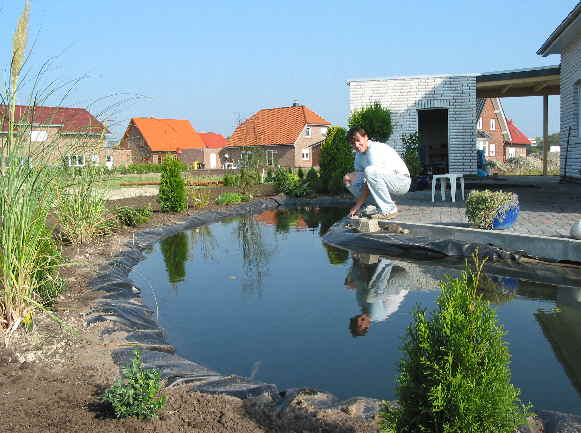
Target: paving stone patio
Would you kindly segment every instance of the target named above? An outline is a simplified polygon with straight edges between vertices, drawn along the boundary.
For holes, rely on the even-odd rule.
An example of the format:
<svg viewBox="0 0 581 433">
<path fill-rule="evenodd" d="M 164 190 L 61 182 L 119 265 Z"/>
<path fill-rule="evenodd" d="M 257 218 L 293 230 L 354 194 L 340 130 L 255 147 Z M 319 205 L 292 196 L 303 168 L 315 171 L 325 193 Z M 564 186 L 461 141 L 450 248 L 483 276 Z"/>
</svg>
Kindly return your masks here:
<svg viewBox="0 0 581 433">
<path fill-rule="evenodd" d="M 466 197 L 470 190 L 476 188 L 481 189 L 486 187 L 491 189 L 516 192 L 519 196 L 521 210 L 518 220 L 513 227 L 505 231 L 525 234 L 558 237 L 570 237 L 570 228 L 577 221 L 581 219 L 581 184 L 559 184 L 559 177 L 523 176 L 512 176 L 475 182 L 466 181 Z M 442 201 L 438 185 L 434 202 L 431 201 L 431 189 L 422 191 L 411 192 L 397 200 L 400 213 L 396 220 L 405 222 L 439 224 L 449 226 L 469 227 L 465 214 L 465 203 L 461 198 L 461 193 L 457 190 L 455 203 L 451 202 L 450 190 L 446 191 L 446 201 Z"/>
</svg>

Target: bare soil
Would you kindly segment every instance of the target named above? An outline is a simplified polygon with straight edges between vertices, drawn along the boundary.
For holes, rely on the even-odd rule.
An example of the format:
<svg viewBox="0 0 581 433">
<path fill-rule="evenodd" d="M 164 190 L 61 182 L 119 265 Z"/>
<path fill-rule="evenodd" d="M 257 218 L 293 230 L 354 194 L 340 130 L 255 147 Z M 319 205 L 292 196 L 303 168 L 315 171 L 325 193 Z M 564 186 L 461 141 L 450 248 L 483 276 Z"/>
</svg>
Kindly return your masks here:
<svg viewBox="0 0 581 433">
<path fill-rule="evenodd" d="M 88 290 L 88 282 L 95 274 L 98 267 L 112 258 L 132 236 L 135 231 L 143 230 L 146 226 L 133 229 L 126 228 L 111 236 L 78 248 L 64 247 L 63 251 L 68 263 L 61 271 L 69 289 L 57 300 L 54 310 L 68 325 L 64 330 L 44 314 L 36 314 L 34 330 L 28 331 L 20 330 L 11 335 L 0 334 L 0 386 L 0 432 L 24 433 L 109 432 L 161 433 L 178 432 L 337 432 L 344 433 L 377 431 L 377 425 L 339 411 L 312 411 L 299 406 L 278 415 L 271 399 L 261 398 L 244 401 L 233 397 L 190 392 L 184 387 L 163 390 L 169 401 L 157 420 L 115 419 L 110 407 L 100 402 L 99 396 L 113 383 L 120 372 L 111 359 L 110 352 L 118 343 L 115 336 L 100 336 L 101 324 L 85 327 L 85 317 L 90 307 L 99 294 Z M 147 226 L 157 226 L 181 222 L 189 215 L 163 214 L 156 212 Z M 109 207 L 122 206 L 141 206 L 151 203 L 151 197 L 138 197 L 109 203 Z"/>
</svg>

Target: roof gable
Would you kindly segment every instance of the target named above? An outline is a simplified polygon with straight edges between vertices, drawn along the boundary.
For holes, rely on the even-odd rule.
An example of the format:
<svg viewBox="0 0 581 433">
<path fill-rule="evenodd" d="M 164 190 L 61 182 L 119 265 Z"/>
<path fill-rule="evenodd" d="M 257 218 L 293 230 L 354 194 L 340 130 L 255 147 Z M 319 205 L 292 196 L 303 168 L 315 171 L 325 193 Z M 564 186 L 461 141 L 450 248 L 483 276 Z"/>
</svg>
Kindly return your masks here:
<svg viewBox="0 0 581 433">
<path fill-rule="evenodd" d="M 576 6 L 550 35 L 536 53 L 545 57 L 551 54 L 559 54 L 564 46 L 565 46 L 574 39 L 581 33 L 581 2 L 578 2 Z"/>
<path fill-rule="evenodd" d="M 100 134 L 109 132 L 105 126 L 84 108 L 60 107 L 36 106 L 29 106 L 17 105 L 15 108 L 15 122 L 33 126 L 55 126 L 59 127 L 62 133 L 81 133 Z M 5 132 L 8 128 L 8 105 L 0 105 L 0 129 Z"/>
<path fill-rule="evenodd" d="M 307 125 L 331 125 L 328 121 L 304 106 L 300 105 L 294 106 L 260 110 L 236 128 L 236 129 L 228 141 L 231 146 L 258 145 L 285 145 L 294 144 L 302 130 Z"/>
</svg>

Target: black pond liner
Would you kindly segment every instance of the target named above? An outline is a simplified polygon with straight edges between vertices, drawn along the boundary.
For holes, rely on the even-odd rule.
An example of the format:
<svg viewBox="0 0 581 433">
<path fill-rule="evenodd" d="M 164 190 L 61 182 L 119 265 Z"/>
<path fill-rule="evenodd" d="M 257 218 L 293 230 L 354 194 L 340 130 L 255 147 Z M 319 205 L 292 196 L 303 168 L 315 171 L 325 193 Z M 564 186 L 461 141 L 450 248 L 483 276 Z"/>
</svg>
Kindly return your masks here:
<svg viewBox="0 0 581 433">
<path fill-rule="evenodd" d="M 88 283 L 91 290 L 103 292 L 89 312 L 86 325 L 105 321 L 108 325 L 102 332 L 102 336 L 119 331 L 127 332 L 126 345 L 112 351 L 112 360 L 121 368 L 129 363 L 135 350 L 141 351 L 144 368 L 157 368 L 167 387 L 187 384 L 192 391 L 229 395 L 241 398 L 255 397 L 266 394 L 278 402 L 277 411 L 283 411 L 298 397 L 315 409 L 344 409 L 354 404 L 359 406 L 361 415 L 367 419 L 373 419 L 382 406 L 379 400 L 362 397 L 340 400 L 333 395 L 308 389 L 279 390 L 276 385 L 261 382 L 233 374 L 222 374 L 195 362 L 181 357 L 175 353 L 175 348 L 167 343 L 165 330 L 160 327 L 152 310 L 143 304 L 140 291 L 128 277 L 133 267 L 145 258 L 144 252 L 148 251 L 159 241 L 180 232 L 216 222 L 226 218 L 259 213 L 281 207 L 312 206 L 332 206 L 349 205 L 353 201 L 331 198 L 312 200 L 305 200 L 276 197 L 236 205 L 223 210 L 203 211 L 190 218 L 184 223 L 142 231 L 134 234 L 134 239 L 126 244 L 126 249 L 117 254 L 111 261 L 101 267 L 96 276 Z M 452 245 L 443 241 L 437 242 L 399 235 L 386 235 L 382 238 L 348 232 L 343 221 L 334 225 L 322 240 L 343 248 L 418 259 L 435 260 L 445 260 L 450 255 L 470 256 L 474 248 L 466 245 Z M 545 411 L 546 416 L 559 421 L 554 425 L 568 427 L 570 432 L 581 431 L 581 418 L 558 413 Z M 503 257 L 504 261 L 518 263 L 518 257 L 511 253 L 485 250 L 495 257 Z M 580 429 L 576 430 L 571 429 L 578 422 Z"/>
</svg>

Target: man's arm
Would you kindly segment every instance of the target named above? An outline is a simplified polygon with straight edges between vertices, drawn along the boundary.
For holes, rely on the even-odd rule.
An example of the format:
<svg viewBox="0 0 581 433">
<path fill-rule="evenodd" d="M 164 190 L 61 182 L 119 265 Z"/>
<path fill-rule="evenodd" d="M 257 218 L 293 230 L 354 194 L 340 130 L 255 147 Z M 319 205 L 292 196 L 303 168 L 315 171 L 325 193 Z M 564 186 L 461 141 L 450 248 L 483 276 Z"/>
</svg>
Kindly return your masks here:
<svg viewBox="0 0 581 433">
<path fill-rule="evenodd" d="M 352 207 L 348 215 L 349 217 L 353 217 L 363 205 L 366 201 L 368 197 L 369 193 L 369 189 L 368 188 L 367 183 L 363 184 L 363 185 L 361 194 L 357 197 L 355 205 Z"/>
</svg>

